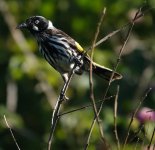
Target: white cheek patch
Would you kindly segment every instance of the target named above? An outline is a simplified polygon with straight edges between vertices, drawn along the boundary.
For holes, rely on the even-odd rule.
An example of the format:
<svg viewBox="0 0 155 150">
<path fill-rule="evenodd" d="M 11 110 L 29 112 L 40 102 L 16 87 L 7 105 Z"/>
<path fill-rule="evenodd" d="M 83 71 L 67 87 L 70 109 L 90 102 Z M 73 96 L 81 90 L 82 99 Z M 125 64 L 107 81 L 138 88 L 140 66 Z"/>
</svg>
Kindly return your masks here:
<svg viewBox="0 0 155 150">
<path fill-rule="evenodd" d="M 33 30 L 38 31 L 39 30 L 37 26 L 33 25 Z"/>
<path fill-rule="evenodd" d="M 54 29 L 54 27 L 51 21 L 49 21 L 48 24 L 48 28 L 46 29 Z"/>
</svg>

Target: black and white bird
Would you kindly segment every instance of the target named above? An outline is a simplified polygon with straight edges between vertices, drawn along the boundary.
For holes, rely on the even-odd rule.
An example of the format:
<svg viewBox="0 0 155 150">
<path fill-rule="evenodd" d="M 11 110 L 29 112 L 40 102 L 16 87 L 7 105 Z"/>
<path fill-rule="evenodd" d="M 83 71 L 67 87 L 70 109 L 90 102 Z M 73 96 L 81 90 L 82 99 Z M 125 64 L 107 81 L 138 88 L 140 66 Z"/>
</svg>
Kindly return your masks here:
<svg viewBox="0 0 155 150">
<path fill-rule="evenodd" d="M 65 83 L 67 82 L 69 74 L 73 67 L 75 63 L 79 61 L 80 65 L 80 67 L 76 67 L 75 72 L 75 73 L 80 75 L 84 72 L 82 71 L 87 71 L 88 73 L 90 66 L 90 59 L 88 55 L 87 55 L 81 60 L 80 60 L 84 52 L 85 52 L 78 42 L 77 42 L 72 38 L 68 35 L 62 31 L 54 27 L 51 21 L 41 16 L 32 16 L 22 23 L 17 26 L 18 29 L 26 29 L 30 31 L 34 36 L 38 43 L 39 49 L 39 50 L 43 56 L 47 61 L 54 69 L 60 73 Z M 93 73 L 97 74 L 99 76 L 109 81 L 113 71 L 110 69 L 93 62 L 92 64 L 93 66 Z M 112 81 L 114 80 L 121 79 L 122 77 L 119 73 L 115 72 L 113 76 Z"/>
</svg>

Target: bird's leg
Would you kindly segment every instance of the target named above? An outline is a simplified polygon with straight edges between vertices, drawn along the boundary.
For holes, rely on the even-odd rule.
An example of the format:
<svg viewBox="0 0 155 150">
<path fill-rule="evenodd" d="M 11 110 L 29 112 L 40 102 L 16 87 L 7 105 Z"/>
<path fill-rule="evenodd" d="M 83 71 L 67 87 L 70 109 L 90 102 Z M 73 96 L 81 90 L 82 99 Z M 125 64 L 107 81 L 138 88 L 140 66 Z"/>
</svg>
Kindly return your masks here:
<svg viewBox="0 0 155 150">
<path fill-rule="evenodd" d="M 60 99 L 61 101 L 70 99 L 65 95 L 65 94 L 67 90 L 67 88 L 69 84 L 69 82 L 70 82 L 68 77 L 68 73 L 66 73 L 62 75 L 63 81 L 64 79 L 64 84 L 61 90 L 60 95 Z"/>
</svg>

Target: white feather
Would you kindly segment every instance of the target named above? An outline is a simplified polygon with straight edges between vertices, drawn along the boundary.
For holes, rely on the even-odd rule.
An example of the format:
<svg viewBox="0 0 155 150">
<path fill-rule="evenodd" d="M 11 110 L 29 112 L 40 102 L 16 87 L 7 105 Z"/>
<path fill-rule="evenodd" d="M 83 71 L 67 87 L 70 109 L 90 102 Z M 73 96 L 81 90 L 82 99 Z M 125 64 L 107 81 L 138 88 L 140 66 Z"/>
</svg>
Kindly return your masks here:
<svg viewBox="0 0 155 150">
<path fill-rule="evenodd" d="M 48 28 L 46 29 L 54 29 L 54 27 L 51 21 L 49 21 L 48 24 Z"/>
<path fill-rule="evenodd" d="M 34 25 L 33 26 L 33 30 L 38 31 L 38 27 Z"/>
</svg>

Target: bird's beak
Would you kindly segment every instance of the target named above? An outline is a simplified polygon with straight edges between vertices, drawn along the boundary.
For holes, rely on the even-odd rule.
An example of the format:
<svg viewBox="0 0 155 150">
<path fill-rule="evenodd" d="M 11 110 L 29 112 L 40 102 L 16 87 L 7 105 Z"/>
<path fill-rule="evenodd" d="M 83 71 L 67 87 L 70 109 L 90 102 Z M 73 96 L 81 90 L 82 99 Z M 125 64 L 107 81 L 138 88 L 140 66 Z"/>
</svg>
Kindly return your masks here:
<svg viewBox="0 0 155 150">
<path fill-rule="evenodd" d="M 27 28 L 27 24 L 25 22 L 20 24 L 15 28 L 18 29 L 22 29 Z"/>
</svg>

